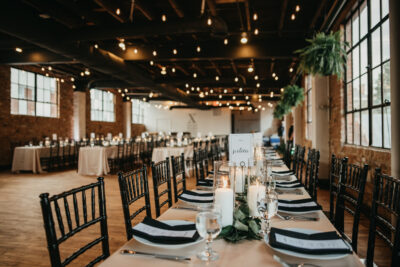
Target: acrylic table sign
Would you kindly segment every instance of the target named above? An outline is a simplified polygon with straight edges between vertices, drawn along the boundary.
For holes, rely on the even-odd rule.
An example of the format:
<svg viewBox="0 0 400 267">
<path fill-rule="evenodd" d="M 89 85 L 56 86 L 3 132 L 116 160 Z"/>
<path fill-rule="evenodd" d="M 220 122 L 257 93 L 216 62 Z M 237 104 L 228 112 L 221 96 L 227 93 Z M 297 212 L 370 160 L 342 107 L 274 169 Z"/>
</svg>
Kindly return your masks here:
<svg viewBox="0 0 400 267">
<path fill-rule="evenodd" d="M 236 166 L 248 166 L 248 162 L 252 162 L 253 156 L 253 135 L 251 134 L 230 134 L 229 137 L 229 156 L 230 162 Z"/>
</svg>

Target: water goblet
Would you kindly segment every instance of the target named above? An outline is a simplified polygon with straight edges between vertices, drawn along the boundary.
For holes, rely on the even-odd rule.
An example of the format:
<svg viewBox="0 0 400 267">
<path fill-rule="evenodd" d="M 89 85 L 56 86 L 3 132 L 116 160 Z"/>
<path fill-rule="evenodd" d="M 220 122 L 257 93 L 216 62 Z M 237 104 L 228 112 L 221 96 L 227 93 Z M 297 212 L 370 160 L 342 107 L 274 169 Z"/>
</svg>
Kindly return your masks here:
<svg viewBox="0 0 400 267">
<path fill-rule="evenodd" d="M 271 224 L 271 219 L 277 214 L 278 210 L 278 199 L 277 195 L 275 191 L 266 191 L 266 192 L 265 196 L 261 199 L 260 200 L 258 204 L 260 213 L 262 212 L 262 216 L 265 223 L 265 227 L 263 230 L 264 234 L 268 237 L 270 232 Z"/>
</svg>

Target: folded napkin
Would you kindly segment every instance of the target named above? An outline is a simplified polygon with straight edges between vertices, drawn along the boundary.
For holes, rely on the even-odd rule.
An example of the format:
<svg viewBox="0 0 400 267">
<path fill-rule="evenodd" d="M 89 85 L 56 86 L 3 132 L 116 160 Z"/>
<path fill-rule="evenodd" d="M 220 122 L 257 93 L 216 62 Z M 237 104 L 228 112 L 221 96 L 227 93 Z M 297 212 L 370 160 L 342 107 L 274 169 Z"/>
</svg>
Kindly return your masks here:
<svg viewBox="0 0 400 267">
<path fill-rule="evenodd" d="M 302 212 L 313 211 L 317 211 L 322 209 L 323 208 L 310 198 L 306 199 L 292 200 L 278 200 L 278 211 L 287 212 Z"/>
<path fill-rule="evenodd" d="M 272 171 L 272 174 L 280 174 L 285 175 L 294 174 L 292 170 L 286 170 L 284 171 Z"/>
<path fill-rule="evenodd" d="M 272 227 L 269 238 L 269 243 L 271 247 L 289 250 L 291 251 L 303 253 L 316 255 L 339 254 L 352 254 L 352 249 L 335 231 L 310 234 L 300 233 L 295 231 L 280 229 Z"/>
<path fill-rule="evenodd" d="M 291 188 L 300 188 L 304 186 L 297 180 L 294 181 L 276 181 L 276 187 L 280 189 Z"/>
<path fill-rule="evenodd" d="M 212 187 L 213 185 L 213 179 L 203 179 L 205 180 L 200 180 L 197 182 L 197 186 Z"/>
<path fill-rule="evenodd" d="M 205 192 L 197 192 L 185 190 L 182 193 L 178 198 L 184 201 L 194 203 L 212 203 L 213 201 L 213 193 Z"/>
<path fill-rule="evenodd" d="M 165 223 L 152 219 L 148 217 L 144 217 L 146 218 L 140 223 L 132 228 L 132 231 L 134 235 L 145 239 L 149 241 L 154 243 L 165 244 L 181 244 L 190 243 L 196 241 L 199 237 L 195 224 L 188 224 L 171 226 Z"/>
</svg>

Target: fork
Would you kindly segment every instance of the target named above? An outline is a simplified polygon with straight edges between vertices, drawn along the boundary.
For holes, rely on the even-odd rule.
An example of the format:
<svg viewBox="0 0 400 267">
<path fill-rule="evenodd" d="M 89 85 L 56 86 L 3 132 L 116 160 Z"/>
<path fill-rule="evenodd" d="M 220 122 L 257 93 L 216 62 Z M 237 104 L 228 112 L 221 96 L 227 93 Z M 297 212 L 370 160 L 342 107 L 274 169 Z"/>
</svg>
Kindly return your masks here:
<svg viewBox="0 0 400 267">
<path fill-rule="evenodd" d="M 303 216 L 296 216 L 284 215 L 277 213 L 277 216 L 282 219 L 285 220 L 301 220 L 314 221 L 318 221 L 319 219 L 319 218 Z"/>
<path fill-rule="evenodd" d="M 319 267 L 321 266 L 309 263 L 290 263 L 286 262 L 276 255 L 274 255 L 273 258 L 276 261 L 281 264 L 285 267 L 301 267 L 306 266 L 315 267 Z"/>
</svg>

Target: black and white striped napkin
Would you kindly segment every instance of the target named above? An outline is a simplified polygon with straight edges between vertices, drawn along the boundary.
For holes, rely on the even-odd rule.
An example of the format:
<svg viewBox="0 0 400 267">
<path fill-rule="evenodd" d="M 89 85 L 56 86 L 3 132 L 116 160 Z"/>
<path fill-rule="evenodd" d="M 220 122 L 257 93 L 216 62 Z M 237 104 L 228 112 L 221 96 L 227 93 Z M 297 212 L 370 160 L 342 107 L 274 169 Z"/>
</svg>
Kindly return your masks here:
<svg viewBox="0 0 400 267">
<path fill-rule="evenodd" d="M 287 212 L 310 212 L 317 211 L 322 209 L 323 208 L 310 198 L 306 199 L 292 200 L 278 200 L 278 211 Z"/>
<path fill-rule="evenodd" d="M 213 179 L 209 178 L 207 178 L 203 180 L 199 180 L 197 183 L 197 186 L 208 187 L 213 187 Z"/>
<path fill-rule="evenodd" d="M 178 198 L 186 202 L 195 203 L 212 203 L 214 198 L 214 197 L 213 193 L 205 192 L 198 192 L 186 190 L 182 192 L 182 193 Z"/>
<path fill-rule="evenodd" d="M 308 254 L 317 255 L 340 254 L 352 254 L 352 249 L 335 231 L 310 234 L 301 233 L 297 231 L 281 229 L 272 227 L 269 237 L 269 245 L 274 248 L 278 248 Z"/>
<path fill-rule="evenodd" d="M 287 189 L 300 188 L 304 186 L 297 180 L 293 181 L 276 181 L 276 188 L 283 189 Z"/>
<path fill-rule="evenodd" d="M 195 224 L 188 224 L 178 225 L 172 226 L 157 220 L 146 217 L 142 222 L 132 228 L 133 235 L 139 237 L 143 238 L 149 241 L 154 243 L 165 244 L 181 244 L 190 243 L 196 241 L 199 237 Z"/>
</svg>

